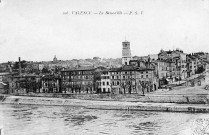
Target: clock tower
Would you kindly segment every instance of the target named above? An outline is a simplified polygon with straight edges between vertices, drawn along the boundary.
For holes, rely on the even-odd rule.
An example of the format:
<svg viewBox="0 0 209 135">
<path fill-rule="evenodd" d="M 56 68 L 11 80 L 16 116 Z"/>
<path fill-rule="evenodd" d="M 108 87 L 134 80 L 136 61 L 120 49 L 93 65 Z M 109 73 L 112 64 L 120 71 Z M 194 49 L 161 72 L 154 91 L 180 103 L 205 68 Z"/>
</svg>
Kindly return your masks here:
<svg viewBox="0 0 209 135">
<path fill-rule="evenodd" d="M 129 61 L 132 59 L 131 54 L 130 46 L 130 42 L 126 41 L 122 42 L 122 65 L 129 65 Z"/>
</svg>

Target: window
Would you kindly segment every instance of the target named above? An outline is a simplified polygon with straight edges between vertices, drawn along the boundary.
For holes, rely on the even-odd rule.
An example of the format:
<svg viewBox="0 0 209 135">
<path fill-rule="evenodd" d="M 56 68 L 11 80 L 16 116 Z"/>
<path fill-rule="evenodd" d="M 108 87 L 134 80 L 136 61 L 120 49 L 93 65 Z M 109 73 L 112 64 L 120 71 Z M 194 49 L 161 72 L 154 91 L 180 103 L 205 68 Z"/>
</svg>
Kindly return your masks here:
<svg viewBox="0 0 209 135">
<path fill-rule="evenodd" d="M 103 87 L 105 84 L 105 82 L 103 82 Z"/>
<path fill-rule="evenodd" d="M 117 83 L 118 86 L 120 84 L 118 80 Z"/>
<path fill-rule="evenodd" d="M 125 76 L 123 76 L 123 79 L 125 79 Z"/>
<path fill-rule="evenodd" d="M 140 73 L 143 74 L 143 72 Z"/>
<path fill-rule="evenodd" d="M 146 78 L 148 78 L 148 75 L 146 75 Z"/>
<path fill-rule="evenodd" d="M 141 78 L 143 78 L 143 75 L 141 75 Z"/>
<path fill-rule="evenodd" d="M 103 92 L 107 91 L 106 90 L 106 88 L 103 88 Z"/>
<path fill-rule="evenodd" d="M 107 82 L 107 85 L 109 85 L 109 82 Z"/>
</svg>

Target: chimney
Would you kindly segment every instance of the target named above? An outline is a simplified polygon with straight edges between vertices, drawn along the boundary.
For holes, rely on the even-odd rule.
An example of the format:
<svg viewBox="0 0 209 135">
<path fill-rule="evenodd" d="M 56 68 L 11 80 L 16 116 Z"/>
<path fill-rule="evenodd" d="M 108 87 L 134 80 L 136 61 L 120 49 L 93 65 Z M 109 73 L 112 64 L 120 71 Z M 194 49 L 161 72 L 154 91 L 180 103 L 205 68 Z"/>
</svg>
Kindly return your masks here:
<svg viewBox="0 0 209 135">
<path fill-rule="evenodd" d="M 19 56 L 19 64 L 18 62 L 19 66 L 19 74 L 20 76 L 22 72 L 21 65 L 21 58 Z"/>
<path fill-rule="evenodd" d="M 9 73 L 12 73 L 12 69 L 10 65 L 8 66 L 9 70 Z"/>
</svg>

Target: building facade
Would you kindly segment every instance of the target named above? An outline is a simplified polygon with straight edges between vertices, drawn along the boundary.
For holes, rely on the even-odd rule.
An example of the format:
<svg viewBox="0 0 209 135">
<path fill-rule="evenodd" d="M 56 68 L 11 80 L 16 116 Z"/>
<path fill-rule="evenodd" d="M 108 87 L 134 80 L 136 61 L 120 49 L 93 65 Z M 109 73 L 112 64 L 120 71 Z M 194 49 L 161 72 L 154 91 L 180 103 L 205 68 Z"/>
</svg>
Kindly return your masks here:
<svg viewBox="0 0 209 135">
<path fill-rule="evenodd" d="M 110 72 L 107 70 L 105 70 L 101 72 L 101 79 L 100 83 L 101 81 L 100 87 L 101 85 L 101 92 L 104 93 L 111 93 L 112 92 L 111 89 L 111 85 Z"/>
<path fill-rule="evenodd" d="M 118 68 L 110 69 L 111 87 L 112 91 L 115 93 L 124 93 L 122 94 L 131 93 L 141 93 L 142 91 L 142 82 L 146 83 L 146 92 L 148 92 L 156 90 L 158 87 L 158 80 L 155 73 L 155 69 L 147 68 L 142 68 L 134 66 L 128 65 L 130 66 L 124 66 L 120 68 Z"/>
<path fill-rule="evenodd" d="M 41 86 L 40 93 L 59 93 L 63 92 L 61 90 L 61 78 L 57 76 L 51 75 L 46 75 L 42 77 L 41 80 Z"/>
<path fill-rule="evenodd" d="M 75 69 L 61 71 L 62 86 L 63 90 L 68 92 L 69 93 L 94 93 L 96 92 L 94 88 L 95 84 L 94 75 L 95 68 L 93 67 L 79 67 Z"/>
</svg>

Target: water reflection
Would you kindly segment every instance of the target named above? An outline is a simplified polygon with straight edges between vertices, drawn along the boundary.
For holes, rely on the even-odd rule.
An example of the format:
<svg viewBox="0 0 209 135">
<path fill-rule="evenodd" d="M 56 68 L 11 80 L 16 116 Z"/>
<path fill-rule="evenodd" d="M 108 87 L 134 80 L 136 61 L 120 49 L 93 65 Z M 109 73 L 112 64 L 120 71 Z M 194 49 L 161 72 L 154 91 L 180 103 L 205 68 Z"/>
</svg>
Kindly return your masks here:
<svg viewBox="0 0 209 135">
<path fill-rule="evenodd" d="M 47 106 L 25 105 L 4 105 L 0 104 L 0 124 L 4 126 L 5 135 L 35 135 L 44 134 L 57 135 L 80 134 L 90 134 L 88 135 L 96 134 L 118 134 L 122 135 L 133 134 L 180 134 L 185 130 L 189 128 L 192 121 L 201 116 L 208 116 L 208 114 L 199 114 L 177 113 L 150 112 L 142 111 L 143 112 L 127 111 L 101 110 L 85 109 L 80 107 L 54 106 Z"/>
</svg>

